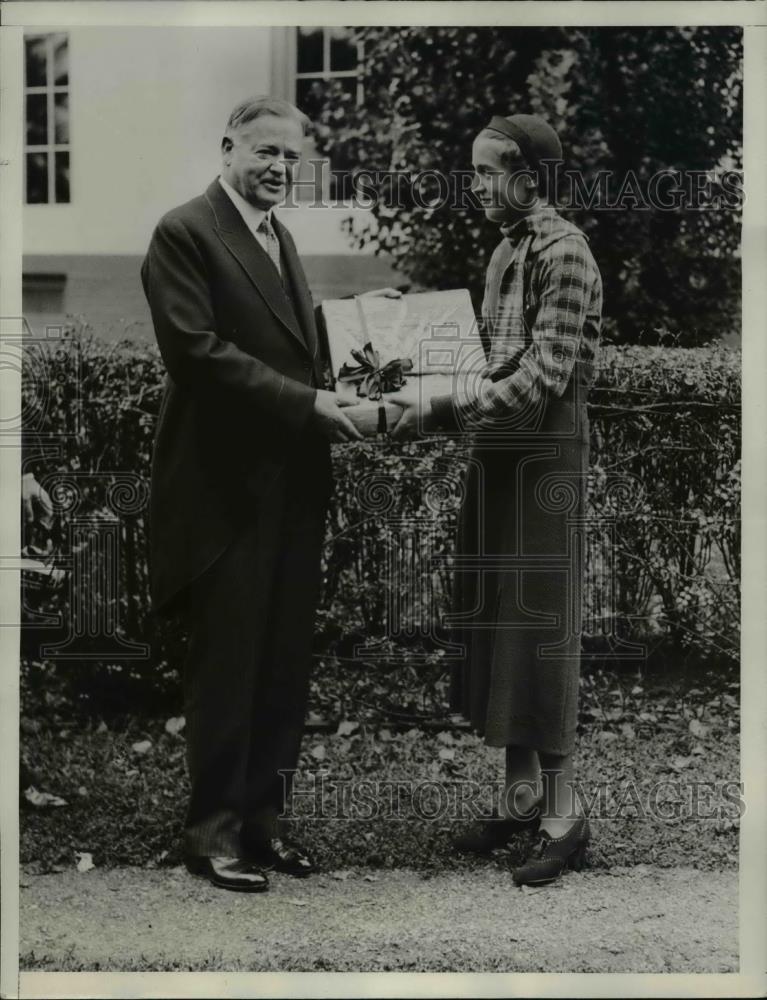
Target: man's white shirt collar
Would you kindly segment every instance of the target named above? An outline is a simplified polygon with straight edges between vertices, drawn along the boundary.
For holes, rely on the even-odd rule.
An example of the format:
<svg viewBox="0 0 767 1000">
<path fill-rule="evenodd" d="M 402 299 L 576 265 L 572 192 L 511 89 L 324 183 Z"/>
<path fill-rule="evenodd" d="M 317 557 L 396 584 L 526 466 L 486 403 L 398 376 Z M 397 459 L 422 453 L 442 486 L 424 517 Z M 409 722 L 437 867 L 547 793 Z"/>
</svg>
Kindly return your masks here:
<svg viewBox="0 0 767 1000">
<path fill-rule="evenodd" d="M 272 225 L 271 209 L 265 211 L 254 206 L 241 196 L 223 177 L 219 176 L 220 184 L 231 200 L 251 232 L 261 242 L 264 238 L 262 233 L 258 233 L 258 229 L 265 217 Z"/>
</svg>

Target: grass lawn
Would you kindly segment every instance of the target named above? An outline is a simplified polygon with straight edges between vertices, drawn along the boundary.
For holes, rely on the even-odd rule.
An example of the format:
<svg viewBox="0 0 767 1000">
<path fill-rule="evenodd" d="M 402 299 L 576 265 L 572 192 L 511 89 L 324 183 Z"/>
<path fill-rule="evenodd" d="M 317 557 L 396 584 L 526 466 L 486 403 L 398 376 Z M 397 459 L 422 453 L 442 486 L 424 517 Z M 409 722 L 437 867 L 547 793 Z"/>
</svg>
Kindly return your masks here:
<svg viewBox="0 0 767 1000">
<path fill-rule="evenodd" d="M 638 681 L 598 672 L 583 679 L 576 765 L 583 800 L 592 817 L 591 868 L 600 870 L 645 864 L 721 869 L 737 865 L 739 753 L 738 689 L 735 677 L 699 675 L 695 681 Z M 306 732 L 300 761 L 292 833 L 307 845 L 324 871 L 359 867 L 416 869 L 425 874 L 470 868 L 479 862 L 453 856 L 450 837 L 470 821 L 472 809 L 488 809 L 494 784 L 502 780 L 503 755 L 468 732 L 452 729 L 431 732 L 342 719 L 337 732 Z M 184 734 L 166 729 L 167 718 L 81 718 L 60 699 L 25 698 L 21 739 L 24 781 L 64 799 L 66 806 L 40 808 L 22 798 L 22 863 L 38 874 L 73 867 L 76 852 L 89 852 L 96 867 L 176 865 L 180 858 L 180 840 L 187 787 Z M 510 859 L 499 854 L 499 863 L 515 862 L 526 846 L 522 842 Z"/>
</svg>

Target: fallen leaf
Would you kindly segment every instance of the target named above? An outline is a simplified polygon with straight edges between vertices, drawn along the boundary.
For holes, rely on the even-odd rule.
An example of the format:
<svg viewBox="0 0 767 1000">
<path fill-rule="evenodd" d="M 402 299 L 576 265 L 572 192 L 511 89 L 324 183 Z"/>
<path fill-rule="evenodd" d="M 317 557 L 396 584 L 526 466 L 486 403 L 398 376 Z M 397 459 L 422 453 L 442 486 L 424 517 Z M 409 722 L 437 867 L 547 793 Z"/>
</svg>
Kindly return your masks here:
<svg viewBox="0 0 767 1000">
<path fill-rule="evenodd" d="M 24 799 L 31 805 L 37 808 L 60 807 L 69 805 L 66 800 L 52 793 L 38 791 L 35 787 L 30 785 L 23 792 Z"/>
<path fill-rule="evenodd" d="M 692 719 L 689 724 L 689 732 L 695 737 L 701 739 L 705 737 L 708 731 L 706 726 L 701 723 L 698 719 Z"/>
<path fill-rule="evenodd" d="M 340 880 L 344 881 L 348 879 L 351 873 L 345 870 L 341 870 L 328 873 L 330 877 L 336 880 Z"/>
<path fill-rule="evenodd" d="M 609 731 L 603 731 L 599 733 L 599 737 L 602 741 L 609 742 L 616 740 L 618 737 L 616 733 Z"/>
<path fill-rule="evenodd" d="M 96 730 L 97 733 L 101 733 L 108 732 L 108 728 L 105 722 L 102 720 Z"/>
<path fill-rule="evenodd" d="M 297 906 L 302 907 L 308 906 L 309 904 L 307 900 L 297 899 L 288 899 L 287 901 L 293 905 Z"/>
<path fill-rule="evenodd" d="M 348 736 L 350 735 L 359 729 L 359 723 L 354 721 L 346 720 L 342 720 L 339 724 L 336 733 L 339 736 Z"/>
<path fill-rule="evenodd" d="M 723 817 L 717 821 L 715 828 L 715 832 L 725 832 L 734 828 L 738 825 L 736 821 L 728 817 Z"/>
<path fill-rule="evenodd" d="M 635 731 L 633 726 L 629 723 L 624 723 L 621 727 L 621 731 L 624 737 L 630 740 L 635 738 Z"/>
<path fill-rule="evenodd" d="M 675 771 L 679 771 L 689 766 L 693 757 L 677 756 L 672 759 L 671 764 L 672 767 Z"/>
<path fill-rule="evenodd" d="M 141 754 L 145 754 L 151 749 L 152 745 L 150 740 L 142 740 L 144 741 L 139 741 L 133 744 L 131 748 L 135 753 Z"/>
<path fill-rule="evenodd" d="M 326 758 L 326 751 L 325 746 L 321 744 L 318 744 L 310 749 L 310 755 L 316 760 L 321 761 Z"/>
<path fill-rule="evenodd" d="M 95 868 L 95 864 L 93 863 L 92 854 L 89 852 L 75 852 L 76 864 L 77 871 L 83 873 L 87 872 Z"/>
<path fill-rule="evenodd" d="M 438 755 L 441 760 L 454 760 L 455 756 L 455 749 L 450 747 L 442 747 L 439 751 Z"/>
<path fill-rule="evenodd" d="M 375 875 L 371 874 L 366 874 L 362 877 L 364 881 L 373 882 L 379 882 L 379 877 Z"/>
<path fill-rule="evenodd" d="M 167 720 L 165 726 L 165 731 L 172 735 L 176 735 L 182 731 L 185 726 L 186 721 L 184 716 L 172 717 Z"/>
</svg>

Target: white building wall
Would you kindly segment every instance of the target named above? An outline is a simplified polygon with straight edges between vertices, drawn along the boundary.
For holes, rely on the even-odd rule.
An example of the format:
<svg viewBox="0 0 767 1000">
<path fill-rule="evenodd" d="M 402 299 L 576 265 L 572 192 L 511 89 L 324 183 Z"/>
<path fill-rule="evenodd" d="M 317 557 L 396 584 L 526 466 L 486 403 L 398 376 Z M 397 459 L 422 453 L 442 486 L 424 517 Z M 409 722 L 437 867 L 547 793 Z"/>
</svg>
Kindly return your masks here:
<svg viewBox="0 0 767 1000">
<path fill-rule="evenodd" d="M 79 27 L 68 29 L 70 58 L 71 203 L 67 205 L 29 205 L 24 208 L 24 253 L 28 255 L 89 254 L 143 254 L 155 223 L 165 211 L 202 192 L 218 172 L 220 140 L 230 109 L 243 98 L 255 93 L 269 93 L 272 85 L 273 30 L 269 28 L 109 28 Z M 349 209 L 323 209 L 304 207 L 282 211 L 281 217 L 292 230 L 302 254 L 348 254 L 352 252 L 340 229 L 341 219 L 349 215 Z"/>
</svg>

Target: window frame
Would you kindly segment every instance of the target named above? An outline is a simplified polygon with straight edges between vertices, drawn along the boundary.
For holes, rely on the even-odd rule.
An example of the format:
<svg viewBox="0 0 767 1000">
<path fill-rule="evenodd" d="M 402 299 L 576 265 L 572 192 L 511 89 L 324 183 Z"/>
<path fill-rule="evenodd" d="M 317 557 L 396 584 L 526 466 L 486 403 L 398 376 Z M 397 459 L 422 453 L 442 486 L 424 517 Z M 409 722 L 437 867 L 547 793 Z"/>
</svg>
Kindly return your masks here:
<svg viewBox="0 0 767 1000">
<path fill-rule="evenodd" d="M 70 37 L 68 32 L 30 32 L 24 34 L 25 75 L 24 80 L 24 149 L 23 166 L 24 202 L 25 206 L 33 205 L 72 204 L 71 165 L 71 60 Z M 27 139 L 28 118 L 27 113 L 27 98 L 32 95 L 46 95 L 46 122 L 47 142 L 42 144 L 28 144 Z M 47 163 L 47 197 L 45 201 L 33 202 L 28 201 L 27 170 L 28 154 L 45 154 Z M 28 86 L 26 78 L 26 53 L 27 43 L 36 40 L 45 40 L 46 84 L 42 86 Z M 56 198 L 56 152 L 69 154 L 69 188 L 67 201 Z M 67 94 L 67 117 L 68 143 L 59 143 L 55 141 L 56 130 L 55 111 L 57 94 Z M 67 84 L 57 85 L 54 78 L 54 52 L 56 43 L 62 39 L 66 41 L 67 64 Z"/>
<path fill-rule="evenodd" d="M 357 54 L 357 68 L 353 70 L 333 70 L 331 64 L 331 43 L 330 32 L 334 26 L 318 26 L 323 34 L 322 71 L 298 72 L 297 63 L 298 34 L 301 27 L 297 26 L 293 35 L 296 48 L 296 68 L 293 74 L 294 86 L 293 84 L 294 99 L 296 90 L 296 81 L 304 79 L 321 79 L 325 81 L 355 78 L 357 82 L 356 102 L 358 107 L 362 104 L 364 93 L 364 88 L 361 69 L 364 59 L 364 43 L 356 42 Z"/>
<path fill-rule="evenodd" d="M 298 41 L 299 25 L 273 29 L 271 71 L 272 92 L 296 105 L 298 79 L 320 79 L 324 80 L 357 78 L 356 104 L 361 106 L 364 96 L 363 70 L 364 64 L 364 43 L 357 42 L 357 69 L 333 71 L 330 67 L 330 35 L 328 26 L 319 26 L 323 32 L 323 66 L 321 71 L 299 73 L 297 68 L 298 58 Z M 308 135 L 305 160 L 321 164 L 321 198 L 324 203 L 334 200 L 331 194 L 331 179 L 332 165 L 329 156 L 320 156 L 312 137 Z M 297 192 L 298 203 L 315 202 L 317 193 L 308 194 L 302 186 Z"/>
</svg>

